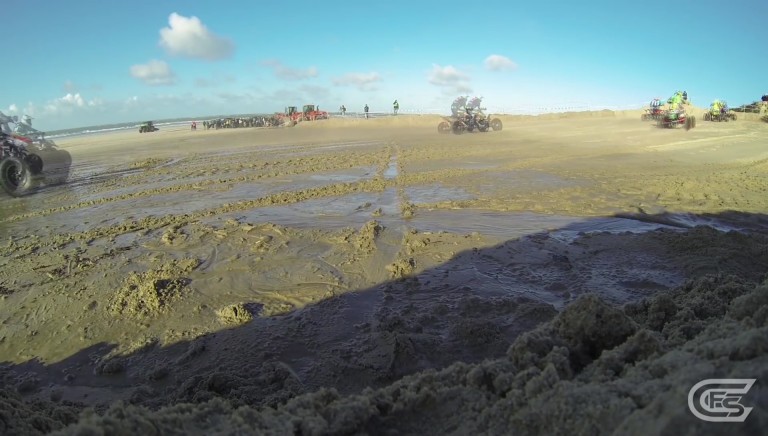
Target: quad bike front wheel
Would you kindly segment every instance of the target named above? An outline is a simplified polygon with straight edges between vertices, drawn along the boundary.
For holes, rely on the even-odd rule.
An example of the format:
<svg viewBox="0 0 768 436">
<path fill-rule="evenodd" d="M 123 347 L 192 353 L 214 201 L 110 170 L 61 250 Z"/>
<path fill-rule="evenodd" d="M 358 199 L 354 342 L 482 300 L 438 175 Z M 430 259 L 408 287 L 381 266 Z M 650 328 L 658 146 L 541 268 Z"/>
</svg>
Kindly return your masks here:
<svg viewBox="0 0 768 436">
<path fill-rule="evenodd" d="M 694 116 L 689 116 L 691 117 L 687 117 L 685 121 L 685 130 L 687 131 L 693 128 L 695 128 L 696 124 L 696 120 Z"/>
<path fill-rule="evenodd" d="M 438 124 L 438 132 L 442 134 L 446 134 L 450 132 L 451 130 L 451 125 L 447 121 L 443 121 Z"/>
<path fill-rule="evenodd" d="M 5 191 L 10 195 L 14 197 L 19 197 L 27 193 L 32 187 L 32 173 L 27 163 L 23 160 L 13 156 L 8 156 L 0 162 L 0 184 Z"/>
<path fill-rule="evenodd" d="M 490 125 L 491 129 L 495 131 L 499 131 L 502 130 L 503 125 L 501 120 L 497 118 L 495 118 L 491 120 Z"/>
<path fill-rule="evenodd" d="M 465 129 L 465 127 L 461 121 L 454 121 L 451 127 L 454 134 L 460 134 L 464 133 Z"/>
</svg>

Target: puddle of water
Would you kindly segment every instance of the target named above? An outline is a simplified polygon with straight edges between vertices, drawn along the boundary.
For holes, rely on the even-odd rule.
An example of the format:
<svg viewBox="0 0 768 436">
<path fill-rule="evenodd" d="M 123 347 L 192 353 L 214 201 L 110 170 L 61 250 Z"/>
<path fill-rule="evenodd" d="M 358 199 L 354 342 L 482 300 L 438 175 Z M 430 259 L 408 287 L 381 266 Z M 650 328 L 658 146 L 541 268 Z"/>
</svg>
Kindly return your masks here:
<svg viewBox="0 0 768 436">
<path fill-rule="evenodd" d="M 360 193 L 336 197 L 312 199 L 288 205 L 261 207 L 246 211 L 240 211 L 222 215 L 205 221 L 219 221 L 231 218 L 244 219 L 248 222 L 254 223 L 267 222 L 300 228 L 338 229 L 351 226 L 358 227 L 370 220 L 375 219 L 386 223 L 401 221 L 400 214 L 399 202 L 396 190 L 392 188 L 378 193 Z"/>
<path fill-rule="evenodd" d="M 562 178 L 558 176 L 544 172 L 535 170 L 512 170 L 510 171 L 495 171 L 487 172 L 477 176 L 477 184 L 481 190 L 530 190 L 553 189 L 571 187 L 578 184 L 579 182 Z"/>
<path fill-rule="evenodd" d="M 456 201 L 477 199 L 475 196 L 460 188 L 449 187 L 445 187 L 441 185 L 432 185 L 428 186 L 408 187 L 404 189 L 405 194 L 409 201 L 415 204 L 424 203 L 436 203 L 444 201 Z"/>
<path fill-rule="evenodd" d="M 580 233 L 602 232 L 619 233 L 629 232 L 638 233 L 651 231 L 661 228 L 676 229 L 680 228 L 658 223 L 651 223 L 622 218 L 584 218 L 565 216 L 537 214 L 528 212 L 514 213 L 470 209 L 440 210 L 421 210 L 410 220 L 419 230 L 430 231 L 447 231 L 463 234 L 475 232 L 504 239 L 511 239 L 542 232 L 550 232 L 550 237 L 567 242 L 573 241 Z"/>
<path fill-rule="evenodd" d="M 388 168 L 384 171 L 383 175 L 385 179 L 392 179 L 397 177 L 399 173 L 398 169 L 397 156 L 392 156 L 389 163 Z"/>
<path fill-rule="evenodd" d="M 372 179 L 375 175 L 375 167 L 371 166 L 367 167 L 352 169 L 345 171 L 340 171 L 321 173 L 316 173 L 309 176 L 309 180 L 320 181 L 330 181 L 336 183 L 340 182 L 343 183 L 355 182 L 367 179 Z"/>
</svg>

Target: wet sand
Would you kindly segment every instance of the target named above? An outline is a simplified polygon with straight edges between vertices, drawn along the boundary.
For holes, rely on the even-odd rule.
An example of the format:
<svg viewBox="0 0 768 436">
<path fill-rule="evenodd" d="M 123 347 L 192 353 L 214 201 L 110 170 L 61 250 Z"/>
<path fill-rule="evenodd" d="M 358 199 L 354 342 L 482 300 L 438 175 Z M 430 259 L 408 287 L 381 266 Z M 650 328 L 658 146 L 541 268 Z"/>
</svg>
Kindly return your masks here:
<svg viewBox="0 0 768 436">
<path fill-rule="evenodd" d="M 0 260 L 0 404 L 16 412 L 0 429 L 13 435 L 62 430 L 67 434 L 123 426 L 135 432 L 142 421 L 170 430 L 182 418 L 189 432 L 236 431 L 319 434 L 358 433 L 555 433 L 571 427 L 576 434 L 634 433 L 654 426 L 660 433 L 684 422 L 699 434 L 718 431 L 687 412 L 686 391 L 700 379 L 728 373 L 743 378 L 765 375 L 768 331 L 765 323 L 768 203 L 768 124 L 750 121 L 719 123 L 698 120 L 695 130 L 661 129 L 640 120 L 640 111 L 600 112 L 523 117 L 502 116 L 503 131 L 460 135 L 437 133 L 438 116 L 402 116 L 379 119 L 333 119 L 284 128 L 111 133 L 56 142 L 73 156 L 69 182 L 0 203 Z M 768 407 L 763 400 L 740 430 L 768 423 Z M 756 385 L 754 399 L 767 390 Z"/>
</svg>

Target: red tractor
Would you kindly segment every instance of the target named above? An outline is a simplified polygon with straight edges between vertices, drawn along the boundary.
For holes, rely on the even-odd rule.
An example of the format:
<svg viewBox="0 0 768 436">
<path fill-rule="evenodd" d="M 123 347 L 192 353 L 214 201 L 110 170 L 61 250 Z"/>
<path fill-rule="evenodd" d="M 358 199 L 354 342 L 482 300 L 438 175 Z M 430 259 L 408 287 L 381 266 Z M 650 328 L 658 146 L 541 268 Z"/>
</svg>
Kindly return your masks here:
<svg viewBox="0 0 768 436">
<path fill-rule="evenodd" d="M 284 113 L 276 113 L 275 116 L 277 118 L 279 125 L 283 125 L 292 126 L 296 124 L 301 118 L 301 113 L 296 111 L 298 109 L 294 106 L 286 107 Z"/>
<path fill-rule="evenodd" d="M 312 121 L 322 119 L 329 119 L 328 112 L 319 110 L 319 107 L 316 108 L 315 105 L 304 105 L 302 112 L 300 115 L 301 119 L 305 121 Z"/>
</svg>

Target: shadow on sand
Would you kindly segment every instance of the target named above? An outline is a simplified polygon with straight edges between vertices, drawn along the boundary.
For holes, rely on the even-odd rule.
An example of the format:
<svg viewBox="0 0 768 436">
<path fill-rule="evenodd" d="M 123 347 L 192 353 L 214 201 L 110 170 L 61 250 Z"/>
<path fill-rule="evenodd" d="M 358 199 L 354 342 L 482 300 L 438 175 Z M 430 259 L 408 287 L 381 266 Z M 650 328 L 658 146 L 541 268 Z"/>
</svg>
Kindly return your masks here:
<svg viewBox="0 0 768 436">
<path fill-rule="evenodd" d="M 486 248 L 463 252 L 436 268 L 354 292 L 345 293 L 283 316 L 262 317 L 256 304 L 245 304 L 234 317 L 245 321 L 233 328 L 166 346 L 154 344 L 130 355 L 110 356 L 115 345 L 97 344 L 49 366 L 36 361 L 0 365 L 0 434 L 36 434 L 65 428 L 66 434 L 235 434 L 612 434 L 659 434 L 689 428 L 689 434 L 756 434 L 768 424 L 768 320 L 768 231 L 768 216 L 733 212 L 716 215 L 635 215 L 623 217 L 659 226 L 647 232 L 587 232 L 584 226 L 534 234 Z M 747 421 L 726 426 L 700 421 L 689 412 L 686 397 L 691 386 L 703 378 L 759 378 L 756 386 L 741 403 L 755 407 Z M 560 276 L 559 285 L 535 292 L 538 268 Z M 609 262 L 623 251 L 626 262 L 601 278 L 594 262 Z M 490 283 L 508 283 L 508 294 L 485 292 Z M 463 271 L 461 281 L 446 271 Z M 530 261 L 522 269 L 521 252 Z M 81 413 L 87 405 L 97 411 Z"/>
</svg>

